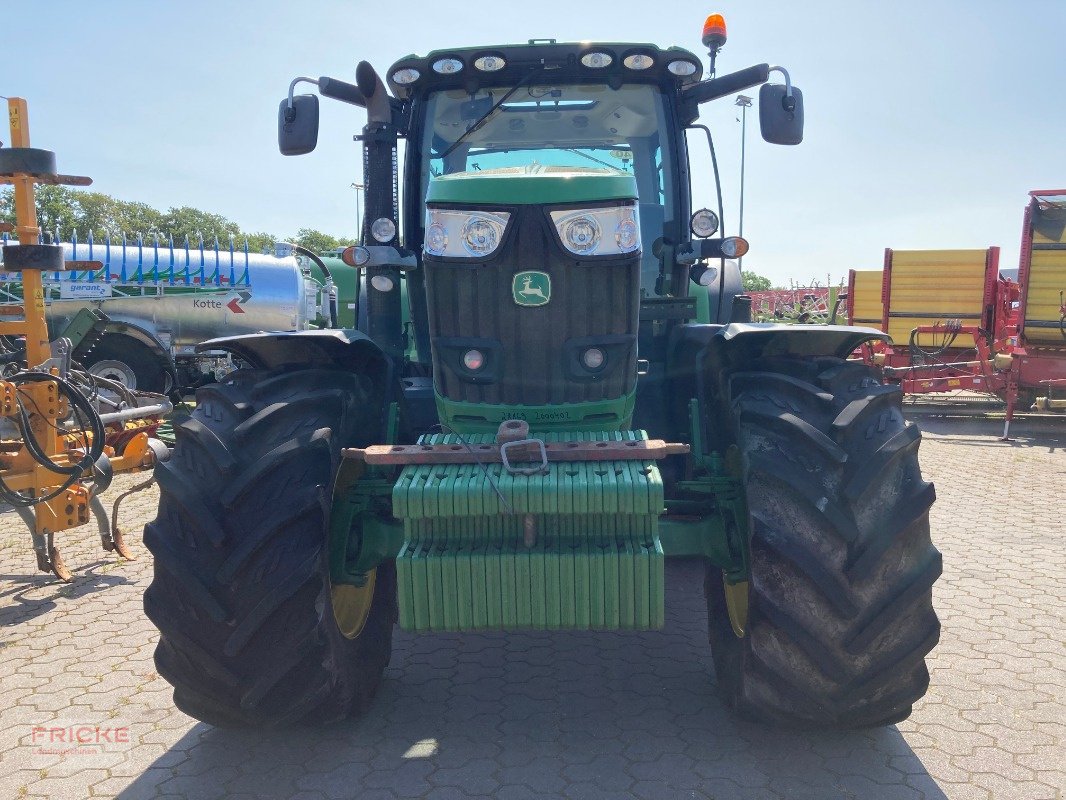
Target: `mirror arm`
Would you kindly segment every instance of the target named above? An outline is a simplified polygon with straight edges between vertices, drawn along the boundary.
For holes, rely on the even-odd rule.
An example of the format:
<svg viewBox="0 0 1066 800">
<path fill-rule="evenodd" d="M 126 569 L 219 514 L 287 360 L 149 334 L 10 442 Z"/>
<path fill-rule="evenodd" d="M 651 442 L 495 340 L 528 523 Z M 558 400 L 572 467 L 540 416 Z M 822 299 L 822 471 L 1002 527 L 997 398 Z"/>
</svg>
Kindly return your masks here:
<svg viewBox="0 0 1066 800">
<path fill-rule="evenodd" d="M 367 102 L 366 98 L 357 86 L 331 77 L 323 76 L 318 79 L 319 91 L 323 96 L 360 107 L 366 107 Z"/>
<path fill-rule="evenodd" d="M 719 77 L 697 83 L 684 89 L 682 97 L 687 101 L 700 104 L 732 94 L 766 82 L 769 77 L 770 68 L 768 64 L 761 64 Z"/>
<path fill-rule="evenodd" d="M 296 85 L 302 82 L 310 83 L 319 86 L 319 81 L 315 79 L 301 76 L 293 79 L 290 83 L 287 98 L 287 103 L 286 120 L 291 123 L 295 117 L 295 113 L 293 109 L 293 98 Z"/>
<path fill-rule="evenodd" d="M 795 110 L 795 103 L 790 76 L 787 70 L 783 67 L 774 65 L 769 68 L 768 73 L 779 72 L 784 76 L 786 91 L 782 104 L 787 111 L 791 112 Z"/>
<path fill-rule="evenodd" d="M 789 73 L 783 66 L 770 66 L 767 73 L 780 72 L 784 77 L 786 89 L 786 96 L 791 97 L 792 95 L 792 87 Z"/>
</svg>

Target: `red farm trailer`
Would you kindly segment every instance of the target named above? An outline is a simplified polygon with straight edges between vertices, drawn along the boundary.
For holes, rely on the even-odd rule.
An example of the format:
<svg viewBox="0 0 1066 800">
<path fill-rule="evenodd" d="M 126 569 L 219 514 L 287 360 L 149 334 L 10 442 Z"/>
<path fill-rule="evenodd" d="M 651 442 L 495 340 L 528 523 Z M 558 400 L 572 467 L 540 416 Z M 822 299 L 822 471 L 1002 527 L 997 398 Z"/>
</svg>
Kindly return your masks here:
<svg viewBox="0 0 1066 800">
<path fill-rule="evenodd" d="M 969 390 L 995 395 L 1007 403 L 1004 439 L 1016 408 L 1049 410 L 1066 408 L 1066 399 L 1055 398 L 1055 391 L 1066 386 L 1066 190 L 1031 192 L 1024 218 L 1018 282 L 999 275 L 999 250 L 907 251 L 886 250 L 880 281 L 880 321 L 874 325 L 892 336 L 892 344 L 865 348 L 861 357 L 880 366 L 886 379 L 900 384 L 908 395 Z M 849 324 L 870 326 L 878 316 L 874 296 L 877 272 L 851 270 L 847 304 Z"/>
</svg>

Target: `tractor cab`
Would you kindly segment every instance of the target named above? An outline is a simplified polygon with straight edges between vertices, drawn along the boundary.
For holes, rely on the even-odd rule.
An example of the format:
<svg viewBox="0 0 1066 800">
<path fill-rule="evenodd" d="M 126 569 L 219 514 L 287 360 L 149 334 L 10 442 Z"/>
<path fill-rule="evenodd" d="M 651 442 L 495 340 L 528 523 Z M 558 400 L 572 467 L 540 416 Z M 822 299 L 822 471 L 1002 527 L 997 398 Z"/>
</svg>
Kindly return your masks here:
<svg viewBox="0 0 1066 800">
<path fill-rule="evenodd" d="M 622 246 L 631 251 L 640 250 L 640 288 L 654 294 L 659 272 L 662 240 L 677 240 L 687 223 L 687 207 L 678 206 L 688 182 L 679 174 L 678 163 L 685 158 L 683 135 L 674 110 L 676 90 L 699 80 L 702 69 L 697 58 L 686 51 L 661 51 L 648 45 L 631 54 L 632 45 L 572 45 L 559 50 L 555 69 L 532 59 L 540 48 L 532 44 L 511 48 L 516 66 L 508 69 L 502 53 L 488 63 L 506 65 L 478 74 L 479 52 L 429 54 L 421 68 L 429 75 L 413 103 L 412 130 L 418 132 L 417 146 L 410 149 L 406 191 L 428 199 L 432 181 L 454 177 L 539 176 L 536 181 L 513 181 L 514 200 L 520 200 L 528 189 L 537 188 L 536 202 L 543 204 L 575 202 L 570 196 L 594 198 L 597 177 L 629 178 L 626 193 L 636 200 L 633 216 L 640 239 L 625 238 Z M 581 255 L 602 255 L 611 252 L 616 233 L 593 227 L 584 232 L 593 239 L 577 244 Z M 392 84 L 409 77 L 418 67 L 404 59 L 389 72 Z M 471 64 L 473 77 L 463 76 L 464 67 L 443 76 L 434 72 L 432 64 Z M 423 218 L 415 213 L 407 221 L 408 228 L 425 245 Z"/>
<path fill-rule="evenodd" d="M 367 213 L 362 246 L 349 250 L 346 260 L 367 270 L 367 296 L 360 326 L 410 374 L 431 372 L 436 419 L 451 430 L 490 432 L 506 419 L 521 418 L 540 430 L 616 430 L 631 427 L 637 402 L 638 352 L 648 364 L 644 395 L 660 394 L 650 416 L 663 417 L 661 352 L 678 323 L 728 321 L 740 271 L 724 258 L 744 253 L 748 245 L 736 237 L 715 239 L 722 211 L 692 211 L 686 130 L 697 119 L 700 103 L 767 81 L 773 68 L 763 65 L 705 81 L 700 58 L 688 50 L 650 45 L 531 40 L 526 44 L 438 51 L 399 59 L 386 73 L 388 88 L 367 63 L 360 65 L 357 87 L 320 77 L 319 93 L 368 107 L 369 121 L 363 134 Z M 307 153 L 317 132 L 317 97 L 301 94 L 281 103 L 279 141 L 284 154 Z M 801 95 L 787 82 L 773 87 L 761 111 L 766 139 L 798 142 L 802 125 Z M 397 141 L 407 139 L 403 175 L 397 171 Z M 423 386 L 414 378 L 408 400 L 416 404 Z M 722 42 L 705 35 L 713 54 Z"/>
</svg>

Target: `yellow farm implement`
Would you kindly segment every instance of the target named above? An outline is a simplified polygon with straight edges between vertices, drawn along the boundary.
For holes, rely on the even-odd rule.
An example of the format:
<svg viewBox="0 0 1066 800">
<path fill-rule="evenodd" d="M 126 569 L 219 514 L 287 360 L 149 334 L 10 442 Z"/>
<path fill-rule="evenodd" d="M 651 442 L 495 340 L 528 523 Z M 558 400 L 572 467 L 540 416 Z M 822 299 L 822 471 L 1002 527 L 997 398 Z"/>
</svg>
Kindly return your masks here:
<svg viewBox="0 0 1066 800">
<path fill-rule="evenodd" d="M 3 270 L 21 274 L 23 306 L 6 308 L 0 323 L 3 368 L 0 372 L 0 500 L 13 506 L 30 526 L 38 568 L 69 582 L 72 578 L 54 542 L 55 533 L 98 519 L 103 548 L 131 559 L 116 525 L 110 523 L 97 495 L 109 485 L 114 472 L 148 469 L 167 451 L 151 437 L 170 405 L 163 397 L 133 398 L 127 392 L 117 411 L 101 414 L 94 400 L 98 393 L 107 389 L 105 381 L 86 386 L 71 364 L 69 340 L 50 341 L 46 320 L 42 273 L 91 268 L 87 262 L 64 262 L 62 249 L 37 226 L 35 184 L 90 185 L 90 178 L 59 174 L 53 152 L 31 147 L 26 101 L 19 98 L 9 98 L 10 147 L 0 148 L 0 183 L 14 184 L 15 224 L 5 226 L 19 242 L 3 246 Z"/>
</svg>

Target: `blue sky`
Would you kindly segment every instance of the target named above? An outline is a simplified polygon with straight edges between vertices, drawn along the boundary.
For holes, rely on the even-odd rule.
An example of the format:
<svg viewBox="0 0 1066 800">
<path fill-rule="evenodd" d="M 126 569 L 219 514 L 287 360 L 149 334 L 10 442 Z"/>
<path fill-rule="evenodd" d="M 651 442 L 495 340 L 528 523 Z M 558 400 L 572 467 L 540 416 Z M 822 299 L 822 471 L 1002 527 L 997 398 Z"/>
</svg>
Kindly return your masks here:
<svg viewBox="0 0 1066 800">
<path fill-rule="evenodd" d="M 0 93 L 29 99 L 34 144 L 57 151 L 61 171 L 92 175 L 97 190 L 160 207 L 190 205 L 223 214 L 247 228 L 284 234 L 309 226 L 340 235 L 353 235 L 355 200 L 350 184 L 360 175 L 360 152 L 350 139 L 362 126 L 361 110 L 324 101 L 319 148 L 310 156 L 284 159 L 276 150 L 276 110 L 291 78 L 297 74 L 353 79 L 357 61 L 367 59 L 382 72 L 401 55 L 452 46 L 521 41 L 531 37 L 643 41 L 684 46 L 702 55 L 699 37 L 704 16 L 717 11 L 726 15 L 730 38 L 718 61 L 720 74 L 765 61 L 785 65 L 805 94 L 806 138 L 797 148 L 762 143 L 754 114 L 749 116 L 745 232 L 752 246 L 744 265 L 780 283 L 839 280 L 849 268 L 880 268 L 884 248 L 1003 247 L 1001 267 L 1016 266 L 1022 214 L 1028 190 L 1065 188 L 1066 62 L 1061 49 L 1066 20 L 1065 0 L 851 2 L 772 0 L 706 6 L 673 0 L 454 4 L 419 1 L 389 4 L 309 0 L 298 2 L 40 2 L 5 9 L 5 42 L 0 54 Z M 739 189 L 740 127 L 731 97 L 705 107 L 702 118 L 716 133 L 730 227 L 734 233 Z M 691 140 L 696 203 L 713 207 L 713 183 L 704 144 Z M 384 6 L 399 11 L 394 19 L 379 13 Z"/>
</svg>

